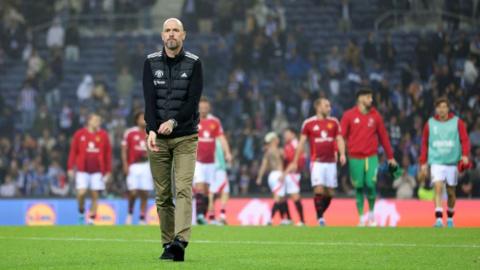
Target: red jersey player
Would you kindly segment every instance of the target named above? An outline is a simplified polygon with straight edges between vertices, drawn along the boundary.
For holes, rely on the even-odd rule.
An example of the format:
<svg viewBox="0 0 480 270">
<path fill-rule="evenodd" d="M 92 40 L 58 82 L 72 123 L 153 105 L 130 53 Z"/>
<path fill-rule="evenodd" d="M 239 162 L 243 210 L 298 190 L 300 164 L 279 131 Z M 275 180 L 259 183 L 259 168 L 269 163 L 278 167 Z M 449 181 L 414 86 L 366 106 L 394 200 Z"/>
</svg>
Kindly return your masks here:
<svg viewBox="0 0 480 270">
<path fill-rule="evenodd" d="M 195 187 L 195 193 L 197 220 L 197 224 L 205 224 L 205 217 L 208 209 L 209 201 L 208 195 L 209 191 L 209 186 L 215 179 L 216 168 L 215 163 L 215 153 L 216 139 L 219 139 L 225 154 L 225 158 L 228 163 L 231 163 L 232 158 L 229 146 L 223 133 L 223 129 L 219 119 L 210 114 L 210 103 L 208 99 L 202 96 L 199 103 L 200 122 L 198 126 L 198 141 L 197 158 L 193 182 Z"/>
<path fill-rule="evenodd" d="M 77 193 L 78 209 L 80 216 L 79 223 L 84 224 L 85 198 L 87 190 L 91 190 L 92 203 L 90 209 L 90 215 L 88 223 L 92 225 L 96 217 L 97 203 L 100 191 L 105 190 L 105 183 L 109 178 L 111 174 L 111 144 L 107 132 L 101 128 L 101 119 L 99 115 L 93 113 L 88 116 L 87 122 L 87 126 L 78 130 L 74 135 L 71 144 L 68 162 L 68 174 L 71 179 L 75 178 L 75 184 Z"/>
<path fill-rule="evenodd" d="M 373 227 L 377 225 L 374 214 L 374 208 L 376 197 L 376 186 L 378 163 L 378 157 L 377 155 L 379 142 L 381 142 L 387 157 L 390 166 L 398 166 L 393 156 L 393 152 L 383 120 L 380 114 L 373 106 L 373 93 L 371 89 L 365 88 L 360 90 L 356 93 L 357 105 L 344 113 L 341 121 L 342 135 L 347 141 L 349 170 L 352 181 L 356 191 L 356 199 L 357 209 L 360 217 L 359 226 L 365 226 L 367 221 L 363 218 L 364 204 L 364 191 L 366 191 L 369 207 L 368 224 Z"/>
<path fill-rule="evenodd" d="M 126 224 L 132 224 L 132 215 L 136 197 L 139 196 L 141 200 L 139 224 L 145 224 L 145 216 L 147 204 L 148 194 L 153 188 L 153 181 L 147 156 L 145 123 L 143 111 L 136 113 L 134 119 L 137 126 L 129 128 L 125 131 L 122 142 L 122 150 L 121 154 L 124 172 L 127 176 L 127 188 L 129 192 L 128 214 L 127 217 Z"/>
<path fill-rule="evenodd" d="M 300 193 L 300 184 L 301 172 L 305 164 L 305 157 L 302 151 L 298 159 L 297 164 L 297 170 L 286 174 L 285 177 L 286 193 L 289 194 L 293 201 L 300 218 L 300 222 L 296 225 L 304 225 L 305 221 L 304 220 L 303 207 L 301 202 Z M 299 142 L 297 138 L 296 132 L 291 128 L 287 128 L 283 133 L 284 143 L 283 155 L 284 159 L 284 168 L 286 168 L 290 163 L 294 161 L 296 149 L 298 148 Z M 285 199 L 285 204 L 287 203 Z"/>
<path fill-rule="evenodd" d="M 345 144 L 340 131 L 340 124 L 336 118 L 330 117 L 331 109 L 329 99 L 322 98 L 315 100 L 315 107 L 316 115 L 305 120 L 302 126 L 300 141 L 293 160 L 289 166 L 288 171 L 296 170 L 299 158 L 305 143 L 308 139 L 310 148 L 311 162 L 311 181 L 314 192 L 314 203 L 317 214 L 318 222 L 321 227 L 326 225 L 323 216 L 325 212 L 328 208 L 334 195 L 334 191 L 337 186 L 337 179 L 336 154 L 337 148 L 340 155 L 339 161 L 342 166 L 346 163 L 345 150 Z"/>
</svg>

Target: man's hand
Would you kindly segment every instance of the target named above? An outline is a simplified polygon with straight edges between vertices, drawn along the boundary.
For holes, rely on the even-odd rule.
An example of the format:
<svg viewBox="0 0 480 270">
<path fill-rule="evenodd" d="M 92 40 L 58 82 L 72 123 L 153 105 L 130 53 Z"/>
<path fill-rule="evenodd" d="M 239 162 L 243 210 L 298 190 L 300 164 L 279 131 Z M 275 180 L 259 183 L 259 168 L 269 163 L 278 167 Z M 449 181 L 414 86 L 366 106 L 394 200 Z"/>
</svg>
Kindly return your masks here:
<svg viewBox="0 0 480 270">
<path fill-rule="evenodd" d="M 111 177 L 111 173 L 109 172 L 105 174 L 102 179 L 105 184 L 110 181 Z"/>
<path fill-rule="evenodd" d="M 75 176 L 74 170 L 69 170 L 68 169 L 67 176 L 69 180 L 69 181 L 73 181 Z"/>
<path fill-rule="evenodd" d="M 158 130 L 158 133 L 164 135 L 170 135 L 173 130 L 174 126 L 174 122 L 171 120 L 167 120 L 167 121 L 161 124 Z"/>
<path fill-rule="evenodd" d="M 256 181 L 256 185 L 259 186 L 261 185 L 262 179 L 259 177 L 257 177 Z"/>
<path fill-rule="evenodd" d="M 345 155 L 343 154 L 344 155 L 340 155 L 339 161 L 341 166 L 344 166 L 346 164 L 347 160 Z"/>
<path fill-rule="evenodd" d="M 462 161 L 464 165 L 467 165 L 469 163 L 469 159 L 468 156 L 462 156 Z"/>
<path fill-rule="evenodd" d="M 391 166 L 397 166 L 398 165 L 395 159 L 393 158 L 388 160 L 388 164 Z"/>
<path fill-rule="evenodd" d="M 147 142 L 147 147 L 148 147 L 150 151 L 157 152 L 160 150 L 156 144 L 156 139 L 157 135 L 154 131 L 150 131 L 148 135 Z"/>
<path fill-rule="evenodd" d="M 425 179 L 427 177 L 428 171 L 428 165 L 426 164 L 424 164 L 420 166 L 420 173 L 419 177 L 422 179 Z"/>
<path fill-rule="evenodd" d="M 229 152 L 225 154 L 225 159 L 228 164 L 231 165 L 233 160 L 232 154 Z"/>
<path fill-rule="evenodd" d="M 298 167 L 298 166 L 297 162 L 292 162 L 286 167 L 288 168 L 284 171 L 287 173 L 293 172 L 297 171 Z"/>
</svg>

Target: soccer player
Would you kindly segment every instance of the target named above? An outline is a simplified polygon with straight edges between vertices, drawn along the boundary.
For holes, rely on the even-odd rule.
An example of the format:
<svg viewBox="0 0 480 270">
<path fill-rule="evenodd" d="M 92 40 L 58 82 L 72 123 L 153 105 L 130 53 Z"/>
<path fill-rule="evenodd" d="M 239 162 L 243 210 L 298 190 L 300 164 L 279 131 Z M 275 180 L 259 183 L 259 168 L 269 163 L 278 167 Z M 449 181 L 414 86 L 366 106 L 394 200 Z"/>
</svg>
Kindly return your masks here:
<svg viewBox="0 0 480 270">
<path fill-rule="evenodd" d="M 365 188 L 369 207 L 368 225 L 374 227 L 376 223 L 374 215 L 374 208 L 376 197 L 376 186 L 378 162 L 378 158 L 377 154 L 379 141 L 380 141 L 386 154 L 390 166 L 398 166 L 393 156 L 393 152 L 385 126 L 382 117 L 373 106 L 373 93 L 371 89 L 363 88 L 356 93 L 357 105 L 344 113 L 341 122 L 341 129 L 342 135 L 346 141 L 348 152 L 348 161 L 350 174 L 356 193 L 356 202 L 358 213 L 360 217 L 359 226 L 364 226 L 368 224 L 362 218 L 364 207 L 364 190 Z"/>
<path fill-rule="evenodd" d="M 88 115 L 86 127 L 75 132 L 71 144 L 67 166 L 69 179 L 75 179 L 77 195 L 79 218 L 79 223 L 84 225 L 85 221 L 84 213 L 85 209 L 85 199 L 87 191 L 90 190 L 91 198 L 90 216 L 86 223 L 93 225 L 96 217 L 97 203 L 99 196 L 99 192 L 105 189 L 105 183 L 110 178 L 111 172 L 111 158 L 112 154 L 110 141 L 107 132 L 101 128 L 101 117 L 94 113 Z"/>
<path fill-rule="evenodd" d="M 260 169 L 255 184 L 260 185 L 266 171 L 270 171 L 268 178 L 268 183 L 273 195 L 274 203 L 271 214 L 272 220 L 277 211 L 279 211 L 282 219 L 281 224 L 286 225 L 291 223 L 285 198 L 286 193 L 284 168 L 283 161 L 283 155 L 282 151 L 279 147 L 280 140 L 275 132 L 270 132 L 266 134 L 265 139 L 266 146 Z"/>
<path fill-rule="evenodd" d="M 212 224 L 226 225 L 226 206 L 229 198 L 229 194 L 230 190 L 228 177 L 227 172 L 227 164 L 225 160 L 225 157 L 220 140 L 216 138 L 215 157 L 215 163 L 216 169 L 214 182 L 210 185 L 209 196 L 209 219 Z M 215 220 L 215 214 L 214 203 L 216 197 L 220 197 L 221 203 L 220 215 L 218 220 Z"/>
<path fill-rule="evenodd" d="M 122 142 L 121 155 L 124 173 L 127 177 L 127 188 L 129 192 L 128 205 L 128 213 L 126 221 L 128 225 L 132 224 L 132 218 L 135 202 L 137 195 L 140 199 L 140 215 L 139 224 L 144 226 L 148 195 L 151 190 L 153 190 L 153 181 L 147 156 L 146 141 L 146 133 L 145 129 L 146 125 L 143 112 L 137 112 L 134 117 L 134 119 L 136 126 L 130 128 L 125 131 Z"/>
<path fill-rule="evenodd" d="M 449 111 L 449 102 L 447 98 L 442 97 L 435 100 L 435 108 L 436 114 L 428 120 L 423 129 L 421 153 L 420 160 L 422 177 L 427 175 L 428 165 L 430 165 L 431 180 L 434 186 L 435 196 L 435 216 L 436 218 L 435 227 L 443 227 L 442 191 L 445 183 L 448 197 L 447 222 L 448 227 L 454 227 L 453 219 L 456 196 L 455 191 L 458 178 L 457 164 L 466 166 L 469 162 L 470 143 L 466 127 L 463 121 Z"/>
<path fill-rule="evenodd" d="M 305 157 L 303 151 L 300 151 L 299 156 L 296 162 L 297 166 L 297 169 L 291 172 L 287 171 L 285 177 L 286 191 L 290 196 L 294 203 L 296 209 L 301 220 L 296 225 L 301 226 L 305 224 L 303 209 L 303 206 L 301 202 L 300 191 L 300 186 L 301 172 L 305 165 Z M 295 157 L 296 149 L 298 149 L 299 144 L 295 130 L 291 128 L 286 128 L 283 134 L 284 142 L 283 157 L 284 155 L 284 167 L 287 168 L 289 164 L 293 162 Z"/>
<path fill-rule="evenodd" d="M 310 148 L 311 162 L 311 181 L 314 193 L 314 203 L 317 215 L 318 222 L 321 227 L 326 225 L 324 214 L 328 208 L 334 195 L 335 189 L 338 185 L 337 178 L 337 168 L 336 164 L 337 154 L 337 147 L 339 154 L 339 161 L 342 166 L 346 164 L 345 147 L 345 143 L 341 135 L 339 122 L 336 118 L 330 117 L 331 107 L 329 100 L 324 98 L 319 98 L 314 103 L 316 115 L 305 120 L 302 125 L 300 141 L 293 160 L 290 164 L 287 171 L 296 170 L 305 143 L 308 139 Z"/>
<path fill-rule="evenodd" d="M 205 97 L 201 97 L 199 104 L 200 121 L 198 125 L 198 131 L 199 137 L 198 141 L 197 158 L 193 180 L 195 188 L 196 209 L 197 217 L 197 223 L 201 225 L 206 223 L 206 218 L 209 202 L 209 186 L 214 182 L 216 170 L 215 159 L 216 139 L 219 140 L 225 155 L 226 161 L 230 163 L 232 158 L 229 145 L 224 135 L 222 126 L 219 119 L 210 114 L 211 107 L 209 100 Z"/>
</svg>

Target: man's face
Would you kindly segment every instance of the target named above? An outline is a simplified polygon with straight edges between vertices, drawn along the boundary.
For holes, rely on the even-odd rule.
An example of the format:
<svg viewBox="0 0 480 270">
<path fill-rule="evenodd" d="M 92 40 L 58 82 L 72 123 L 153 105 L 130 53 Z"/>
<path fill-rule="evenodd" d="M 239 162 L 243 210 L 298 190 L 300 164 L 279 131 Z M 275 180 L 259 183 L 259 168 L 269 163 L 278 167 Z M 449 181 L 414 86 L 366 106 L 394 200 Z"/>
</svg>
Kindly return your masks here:
<svg viewBox="0 0 480 270">
<path fill-rule="evenodd" d="M 172 19 L 165 21 L 164 27 L 162 33 L 162 39 L 165 46 L 167 48 L 170 50 L 175 50 L 183 46 L 183 42 L 185 38 L 186 35 L 184 31 L 183 26 L 176 20 Z"/>
<path fill-rule="evenodd" d="M 359 96 L 359 100 L 360 104 L 364 106 L 366 109 L 370 109 L 372 107 L 373 99 L 372 95 L 370 94 L 366 94 L 368 95 L 363 95 Z"/>
<path fill-rule="evenodd" d="M 294 136 L 293 132 L 289 130 L 285 130 L 283 134 L 283 138 L 285 142 L 291 141 L 294 137 Z"/>
<path fill-rule="evenodd" d="M 199 113 L 201 118 L 205 118 L 210 112 L 210 106 L 209 102 L 207 102 L 203 101 L 199 103 Z"/>
<path fill-rule="evenodd" d="M 443 102 L 436 106 L 436 111 L 437 115 L 441 118 L 444 118 L 448 116 L 449 110 L 447 103 Z"/>
<path fill-rule="evenodd" d="M 98 130 L 99 129 L 101 124 L 101 120 L 100 116 L 96 115 L 91 115 L 88 121 L 88 127 L 94 130 Z"/>
<path fill-rule="evenodd" d="M 320 103 L 319 103 L 316 108 L 318 114 L 319 113 L 325 117 L 329 116 L 331 112 L 331 106 L 329 101 L 325 99 L 322 99 Z"/>
</svg>

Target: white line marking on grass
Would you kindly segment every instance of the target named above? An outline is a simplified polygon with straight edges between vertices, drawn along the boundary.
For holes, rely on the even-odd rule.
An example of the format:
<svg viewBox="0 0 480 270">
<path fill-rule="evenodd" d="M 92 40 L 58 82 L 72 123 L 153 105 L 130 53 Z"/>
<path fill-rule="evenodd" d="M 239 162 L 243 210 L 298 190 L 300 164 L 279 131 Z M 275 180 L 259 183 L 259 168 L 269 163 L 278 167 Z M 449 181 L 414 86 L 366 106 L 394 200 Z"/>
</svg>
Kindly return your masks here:
<svg viewBox="0 0 480 270">
<path fill-rule="evenodd" d="M 402 247 L 410 247 L 417 248 L 421 247 L 434 248 L 457 248 L 476 249 L 480 248 L 480 245 L 474 244 L 426 244 L 404 243 L 385 243 L 363 242 L 312 242 L 290 241 L 247 241 L 249 240 L 235 241 L 228 240 L 224 241 L 212 240 L 192 240 L 191 243 L 200 244 L 221 244 L 244 245 L 275 245 L 304 246 L 346 246 L 369 247 L 389 247 L 393 248 Z M 84 238 L 68 237 L 64 238 L 50 237 L 10 237 L 0 236 L 0 240 L 16 240 L 39 241 L 68 241 L 97 242 L 125 242 L 154 243 L 160 244 L 162 241 L 147 239 L 133 239 L 111 238 Z"/>
</svg>

